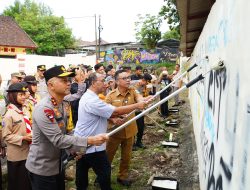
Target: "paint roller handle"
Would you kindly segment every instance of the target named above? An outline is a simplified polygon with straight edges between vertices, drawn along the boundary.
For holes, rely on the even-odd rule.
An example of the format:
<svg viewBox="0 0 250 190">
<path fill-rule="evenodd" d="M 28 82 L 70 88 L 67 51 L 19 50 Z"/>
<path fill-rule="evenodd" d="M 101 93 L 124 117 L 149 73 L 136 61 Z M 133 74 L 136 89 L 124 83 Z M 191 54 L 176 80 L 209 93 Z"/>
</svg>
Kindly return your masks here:
<svg viewBox="0 0 250 190">
<path fill-rule="evenodd" d="M 198 66 L 196 63 L 188 69 L 187 72 L 189 72 L 194 68 Z"/>
<path fill-rule="evenodd" d="M 201 73 L 199 76 L 198 76 L 194 79 L 188 83 L 186 85 L 187 89 L 188 88 L 197 82 L 205 78 L 204 77 Z"/>
</svg>

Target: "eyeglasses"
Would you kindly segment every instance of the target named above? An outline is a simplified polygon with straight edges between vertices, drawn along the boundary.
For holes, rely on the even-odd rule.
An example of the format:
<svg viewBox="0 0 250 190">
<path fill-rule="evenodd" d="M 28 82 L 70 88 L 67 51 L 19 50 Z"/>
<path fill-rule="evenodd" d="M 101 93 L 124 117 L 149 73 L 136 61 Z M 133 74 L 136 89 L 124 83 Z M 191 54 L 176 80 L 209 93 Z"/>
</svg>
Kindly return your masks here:
<svg viewBox="0 0 250 190">
<path fill-rule="evenodd" d="M 127 80 L 131 80 L 131 76 L 127 76 L 129 77 L 122 77 L 118 79 Z"/>
</svg>

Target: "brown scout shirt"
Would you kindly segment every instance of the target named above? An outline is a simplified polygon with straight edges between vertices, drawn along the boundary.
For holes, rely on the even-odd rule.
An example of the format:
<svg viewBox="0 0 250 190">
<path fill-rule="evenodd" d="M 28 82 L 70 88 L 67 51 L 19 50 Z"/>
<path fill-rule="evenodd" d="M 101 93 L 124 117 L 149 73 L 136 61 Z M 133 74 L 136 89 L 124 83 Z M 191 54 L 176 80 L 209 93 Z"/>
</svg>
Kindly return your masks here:
<svg viewBox="0 0 250 190">
<path fill-rule="evenodd" d="M 22 141 L 22 137 L 26 135 L 27 135 L 26 130 L 26 126 L 22 112 L 15 105 L 11 104 L 8 106 L 6 114 L 3 117 L 2 136 L 7 145 L 7 160 L 10 161 L 19 161 L 26 160 L 29 150 L 29 145 L 27 141 Z"/>
<path fill-rule="evenodd" d="M 117 88 L 112 91 L 106 96 L 106 102 L 116 107 L 117 107 L 134 104 L 135 103 L 137 103 L 138 98 L 139 94 L 137 94 L 134 88 L 129 88 L 126 94 L 121 94 L 118 89 L 119 88 Z M 137 131 L 137 126 L 135 121 L 120 131 L 113 135 L 112 136 L 112 137 L 121 138 L 130 138 L 136 135 Z M 134 117 L 136 115 L 132 114 L 127 120 L 127 121 Z M 109 128 L 114 125 L 110 122 L 109 123 Z"/>
</svg>

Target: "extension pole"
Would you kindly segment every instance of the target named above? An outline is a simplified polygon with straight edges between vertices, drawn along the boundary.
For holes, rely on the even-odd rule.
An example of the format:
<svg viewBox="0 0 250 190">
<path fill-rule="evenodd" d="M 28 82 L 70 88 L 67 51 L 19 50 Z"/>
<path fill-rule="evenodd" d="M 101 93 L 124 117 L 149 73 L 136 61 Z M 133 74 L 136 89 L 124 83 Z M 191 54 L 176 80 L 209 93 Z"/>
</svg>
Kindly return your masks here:
<svg viewBox="0 0 250 190">
<path fill-rule="evenodd" d="M 205 74 L 201 74 L 191 81 L 184 86 L 179 89 L 173 93 L 163 99 L 147 109 L 143 111 L 139 114 L 126 122 L 117 128 L 112 131 L 108 133 L 107 132 L 107 136 L 111 136 L 127 126 L 141 117 L 150 112 L 150 111 L 164 103 L 186 89 L 190 87 L 196 83 L 204 78 L 206 74 L 213 70 L 219 70 L 225 67 L 223 61 L 219 61 L 219 63 L 213 67 L 207 72 Z"/>
<path fill-rule="evenodd" d="M 168 89 L 171 85 L 177 81 L 189 72 L 197 66 L 198 66 L 196 63 L 195 64 L 191 66 L 188 70 L 184 72 L 173 81 L 170 83 L 165 87 L 154 95 L 152 98 L 153 99 L 157 98 L 161 93 Z M 126 119 L 136 112 L 138 110 L 134 110 L 128 114 L 124 119 Z M 113 125 L 111 128 L 115 127 L 117 125 Z"/>
</svg>

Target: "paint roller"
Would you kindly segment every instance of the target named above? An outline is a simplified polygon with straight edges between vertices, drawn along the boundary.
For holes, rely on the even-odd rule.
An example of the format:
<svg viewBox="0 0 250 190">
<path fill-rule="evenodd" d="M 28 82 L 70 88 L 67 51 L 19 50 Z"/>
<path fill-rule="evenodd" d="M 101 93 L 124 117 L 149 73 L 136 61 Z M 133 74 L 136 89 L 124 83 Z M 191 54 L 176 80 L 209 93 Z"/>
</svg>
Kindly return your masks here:
<svg viewBox="0 0 250 190">
<path fill-rule="evenodd" d="M 160 94 L 166 90 L 174 83 L 184 76 L 189 72 L 194 69 L 194 68 L 198 66 L 196 63 L 193 65 L 184 72 L 174 80 L 161 90 L 156 93 L 152 98 L 153 99 L 157 98 Z M 133 111 L 128 114 L 127 114 L 125 118 L 122 119 L 126 120 L 128 118 L 138 110 L 133 110 Z M 114 125 L 110 128 L 114 128 L 117 126 L 115 125 Z M 208 59 L 207 56 L 206 59 Z"/>
<path fill-rule="evenodd" d="M 175 96 L 176 95 L 188 88 L 195 84 L 199 81 L 203 79 L 204 79 L 205 75 L 211 71 L 214 70 L 220 70 L 224 68 L 225 66 L 224 61 L 222 61 L 220 60 L 217 64 L 213 65 L 212 66 L 205 74 L 201 74 L 199 75 L 195 78 L 179 89 L 163 99 L 158 102 L 145 110 L 141 112 L 141 113 L 134 117 L 129 120 L 120 126 L 108 133 L 107 132 L 107 136 L 111 136 L 127 126 L 141 117 L 150 112 L 150 111 L 164 103 Z"/>
<path fill-rule="evenodd" d="M 129 125 L 130 124 L 138 119 L 148 113 L 152 110 L 164 103 L 175 96 L 176 95 L 185 90 L 204 78 L 206 74 L 213 70 L 218 70 L 216 71 L 223 69 L 225 66 L 224 61 L 221 61 L 221 60 L 216 64 L 211 66 L 211 67 L 205 74 L 201 74 L 176 91 L 163 99 L 145 110 L 136 116 L 132 118 L 120 126 L 111 131 L 112 132 L 107 133 L 108 138 L 109 137 L 118 132 Z M 69 161 L 74 159 L 75 157 L 75 155 L 69 155 L 63 162 L 63 166 L 65 167 Z M 188 72 L 190 71 L 197 66 L 195 63 L 192 67 L 185 72 Z M 91 147 L 91 145 L 89 145 L 88 144 L 87 149 Z M 131 115 L 132 111 L 130 114 L 127 115 Z M 184 76 L 183 74 L 182 76 Z M 158 94 L 160 94 L 159 92 Z"/>
</svg>

